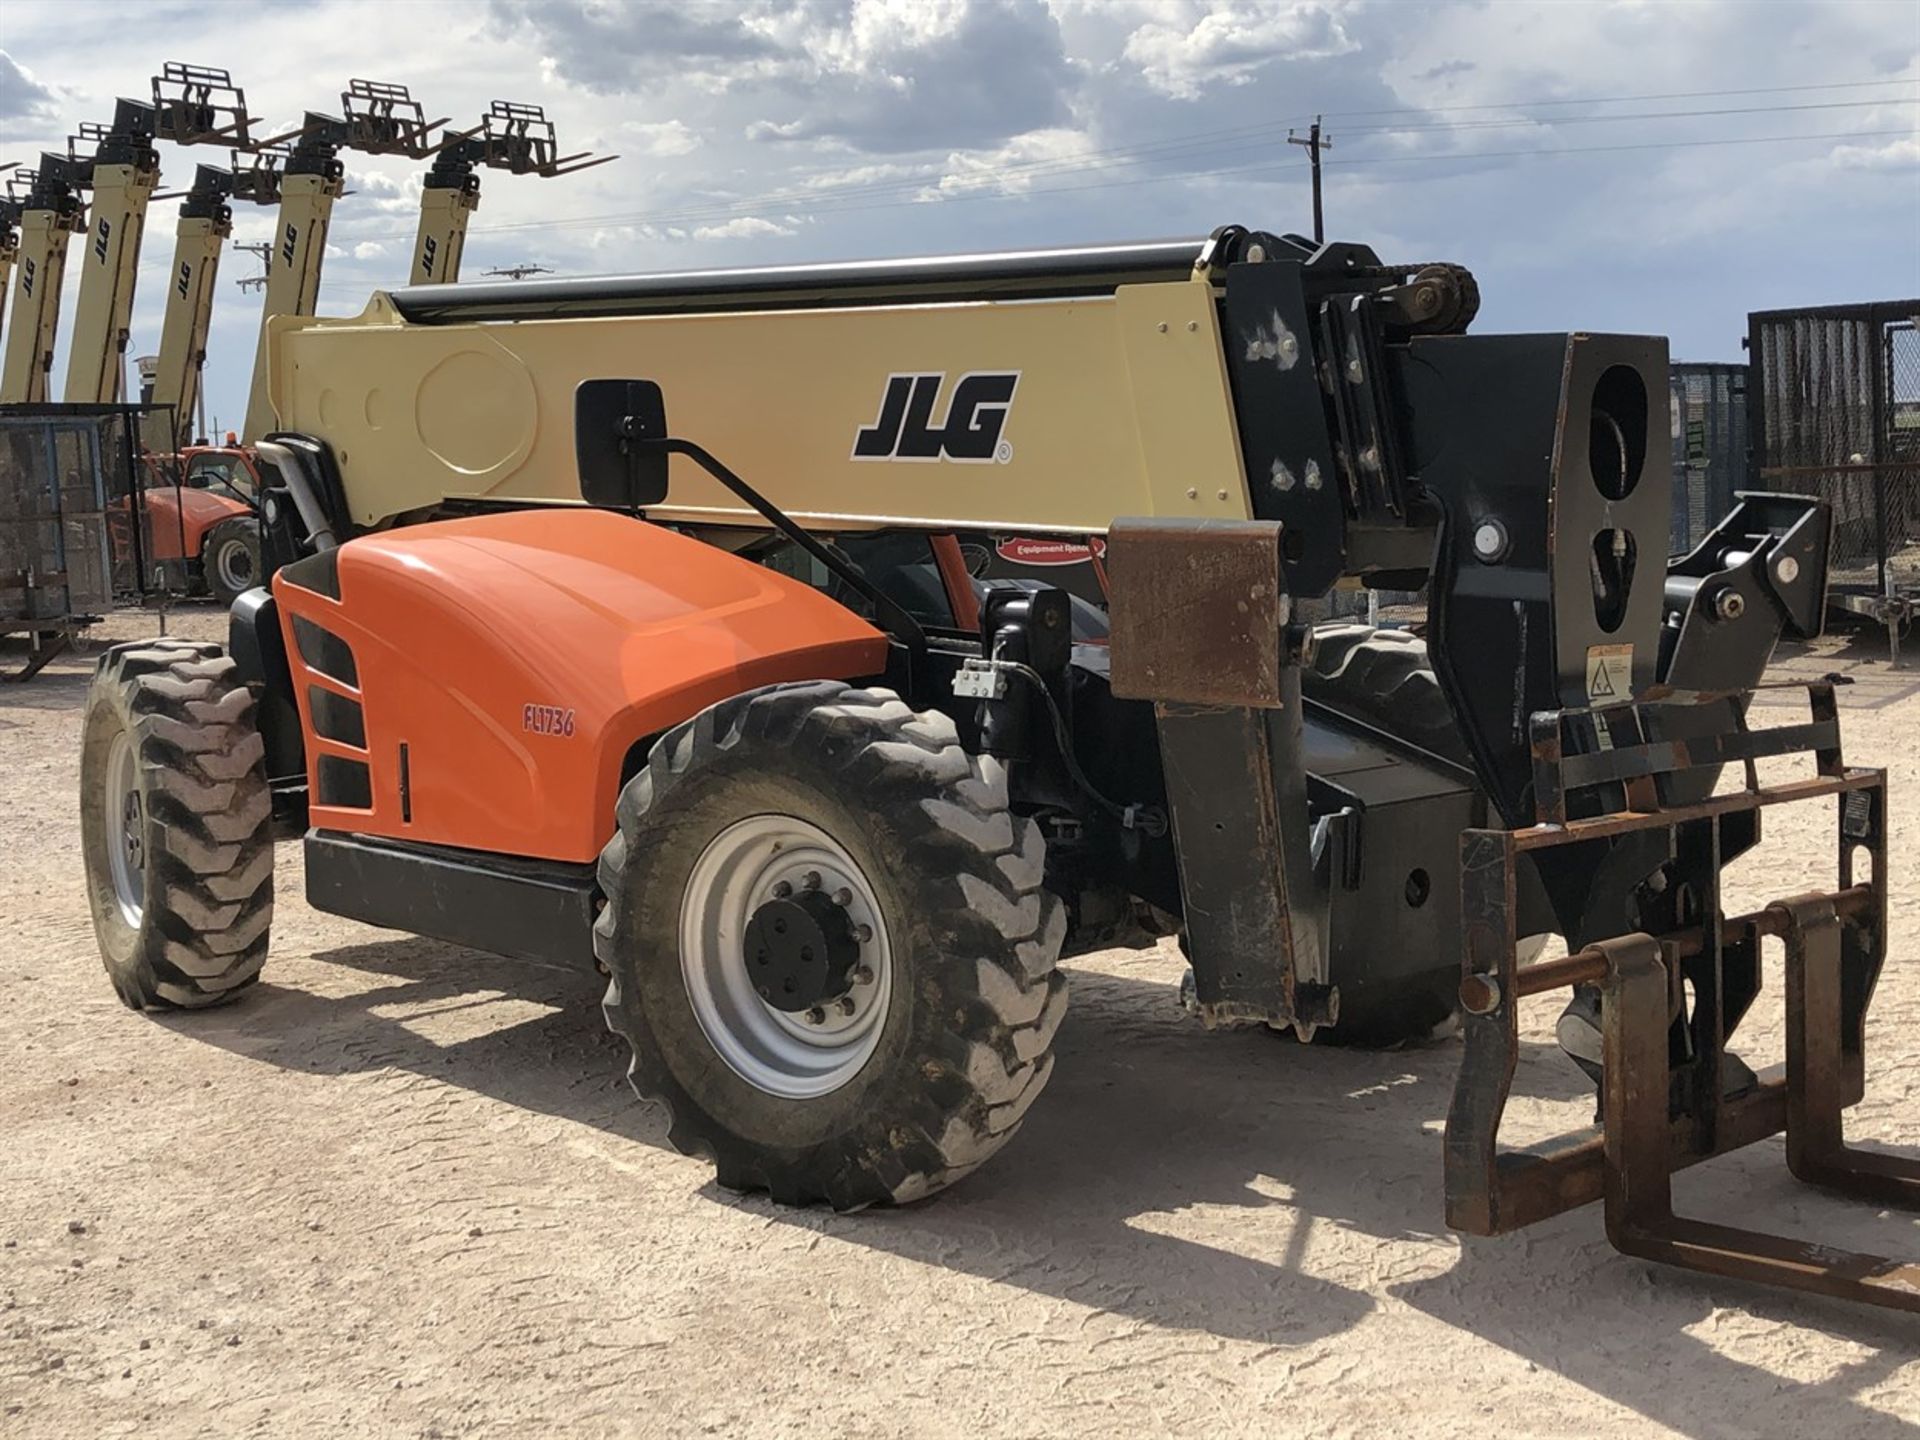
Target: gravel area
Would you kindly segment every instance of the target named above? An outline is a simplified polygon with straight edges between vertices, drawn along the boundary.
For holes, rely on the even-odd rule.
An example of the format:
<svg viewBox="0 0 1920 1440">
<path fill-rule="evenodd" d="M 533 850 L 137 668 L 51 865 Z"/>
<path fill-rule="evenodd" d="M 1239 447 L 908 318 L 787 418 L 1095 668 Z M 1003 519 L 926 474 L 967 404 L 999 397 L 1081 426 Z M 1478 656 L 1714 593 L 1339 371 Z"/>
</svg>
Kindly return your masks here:
<svg viewBox="0 0 1920 1440">
<path fill-rule="evenodd" d="M 77 807 L 78 725 L 91 659 L 74 655 L 0 696 L 0 1427 L 6 1436 L 371 1435 L 1462 1435 L 1878 1437 L 1920 1433 L 1920 1333 L 1912 1319 L 1665 1270 L 1614 1253 L 1594 1206 L 1497 1241 L 1456 1237 L 1442 1225 L 1440 1127 L 1460 1052 L 1457 1040 L 1381 1054 L 1302 1046 L 1261 1032 L 1206 1033 L 1176 1007 L 1176 952 L 1112 952 L 1068 962 L 1073 998 L 1051 1086 L 1007 1152 L 947 1195 L 911 1209 L 836 1217 L 718 1191 L 705 1164 L 667 1149 L 662 1117 L 630 1096 L 592 971 L 524 965 L 323 916 L 304 907 L 298 846 L 281 846 L 273 954 L 261 985 L 220 1012 L 142 1017 L 118 1004 L 100 968 L 82 894 Z M 1849 758 L 1893 770 L 1893 954 L 1870 1025 L 1868 1097 L 1852 1123 L 1858 1137 L 1920 1147 L 1920 670 L 1890 671 L 1868 632 L 1786 657 L 1781 677 L 1842 670 Z M 1699 1167 L 1677 1183 L 1682 1206 L 1890 1255 L 1920 1256 L 1916 1217 L 1815 1195 L 1790 1180 L 1778 1141 Z M 1831 881 L 1830 810 L 1805 805 L 1769 817 L 1767 846 L 1735 868 L 1729 904 L 1743 908 Z M 1553 1000 L 1533 1009 L 1513 1113 L 1517 1133 L 1584 1120 L 1591 1094 L 1550 1043 Z M 1778 1052 L 1776 971 L 1754 1030 L 1759 1061 Z M 154 632 L 154 616 L 127 612 L 95 630 L 92 645 Z M 174 612 L 174 632 L 217 639 L 224 618 L 204 606 Z M 0 669 L 18 668 L 18 640 L 0 642 Z"/>
</svg>

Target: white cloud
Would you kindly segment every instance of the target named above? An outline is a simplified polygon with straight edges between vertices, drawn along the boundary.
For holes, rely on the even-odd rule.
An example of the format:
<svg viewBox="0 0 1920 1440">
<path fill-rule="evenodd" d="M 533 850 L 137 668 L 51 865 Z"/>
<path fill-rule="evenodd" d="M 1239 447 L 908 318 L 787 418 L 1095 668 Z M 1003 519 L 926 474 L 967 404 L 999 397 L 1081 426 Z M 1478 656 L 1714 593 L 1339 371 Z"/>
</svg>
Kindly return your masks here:
<svg viewBox="0 0 1920 1440">
<path fill-rule="evenodd" d="M 1908 137 L 1893 140 L 1877 147 L 1844 144 L 1835 147 L 1830 154 L 1833 162 L 1842 169 L 1876 171 L 1906 170 L 1920 167 L 1920 138 Z"/>
<path fill-rule="evenodd" d="M 868 152 L 895 152 L 930 146 L 990 144 L 1065 119 L 1080 76 L 1066 54 L 1057 21 L 1043 0 L 840 0 L 836 3 L 754 0 L 741 4 L 692 1 L 645 11 L 649 23 L 637 26 L 629 9 L 584 0 L 494 0 L 492 15 L 517 39 L 530 39 L 555 78 L 599 93 L 641 92 L 664 85 L 681 87 L 709 102 L 734 96 L 757 111 L 741 127 L 748 137 L 768 141 L 833 141 Z"/>
<path fill-rule="evenodd" d="M 57 113 L 61 92 L 54 87 L 40 82 L 31 71 L 21 65 L 6 50 L 0 50 L 0 120 L 45 120 L 53 118 Z"/>
<path fill-rule="evenodd" d="M 1093 159 L 1091 139 L 1085 132 L 1073 129 L 1052 129 L 1025 134 L 989 152 L 955 152 L 947 157 L 943 173 L 931 189 L 944 196 L 978 193 L 987 189 L 1009 194 L 1027 192 L 1037 184 L 1044 188 L 1077 165 L 1084 165 Z M 1064 180 L 1071 182 L 1075 175 L 1067 173 Z"/>
<path fill-rule="evenodd" d="M 623 136 L 633 136 L 634 148 L 645 154 L 661 157 L 675 157 L 687 154 L 699 148 L 702 142 L 699 136 L 680 120 L 671 119 L 657 122 L 629 122 L 621 127 Z"/>
<path fill-rule="evenodd" d="M 777 222 L 756 216 L 740 216 L 719 224 L 696 227 L 691 233 L 695 240 L 742 239 L 776 236 L 791 236 L 797 232 L 797 225 Z"/>
<path fill-rule="evenodd" d="M 1243 85 L 1263 68 L 1279 60 L 1296 61 L 1346 55 L 1358 48 L 1341 23 L 1342 3 L 1283 3 L 1274 0 L 1186 0 L 1152 7 L 1153 17 L 1132 31 L 1125 44 L 1124 56 L 1138 66 L 1147 83 L 1166 94 L 1186 101 L 1200 98 L 1212 84 Z"/>
<path fill-rule="evenodd" d="M 1204 234 L 1223 222 L 1299 231 L 1310 225 L 1303 156 L 1283 143 L 1287 128 L 1325 110 L 1336 140 L 1326 177 L 1329 230 L 1398 259 L 1459 259 L 1480 274 L 1484 330 L 1585 328 L 1674 333 L 1676 355 L 1735 359 L 1748 308 L 1912 292 L 1913 105 L 1795 113 L 1793 103 L 1913 98 L 1920 86 L 1529 109 L 1530 126 L 1464 130 L 1461 107 L 1920 76 L 1913 28 L 1885 24 L 1891 5 L 1695 0 L 1688 4 L 1336 0 L 709 0 L 489 0 L 310 0 L 304 5 L 147 6 L 114 10 L 112 25 L 76 25 L 74 0 L 6 0 L 5 47 L 40 95 L 37 114 L 0 118 L 0 160 L 61 148 L 80 121 L 107 119 L 114 95 L 145 95 L 157 55 L 229 60 L 269 134 L 289 130 L 302 110 L 336 111 L 345 76 L 367 73 L 366 36 L 382 37 L 375 78 L 406 82 L 430 113 L 472 125 L 495 96 L 544 104 L 564 152 L 621 153 L 622 161 L 555 180 L 488 171 L 466 250 L 465 273 L 534 262 L 566 275 Z M 372 288 L 403 283 L 417 221 L 423 162 L 347 153 L 351 191 L 334 210 L 320 308 L 356 312 Z M 230 251 L 223 269 L 209 361 L 210 398 L 224 417 L 239 409 L 250 371 L 260 296 L 233 287 L 258 261 Z M 134 318 L 135 348 L 156 349 L 174 208 L 152 212 Z M 1835 270 L 1796 263 L 1808 214 L 1849 240 L 1849 264 Z M 1743 108 L 1765 113 L 1589 123 L 1598 112 Z M 161 146 L 164 188 L 183 189 L 195 163 L 225 156 Z M 273 211 L 237 206 L 236 241 L 272 238 Z M 1769 143 L 1695 148 L 1691 141 L 1765 138 Z M 20 94 L 0 67 L 0 110 Z M 1504 157 L 1501 152 L 1552 149 L 1554 158 Z"/>
<path fill-rule="evenodd" d="M 424 177 L 417 172 L 394 175 L 390 170 L 371 168 L 374 163 L 394 163 L 369 161 L 367 169 L 357 165 L 348 173 L 347 188 L 352 194 L 351 211 L 357 215 L 370 209 L 389 216 L 410 215 L 418 210 Z"/>
</svg>

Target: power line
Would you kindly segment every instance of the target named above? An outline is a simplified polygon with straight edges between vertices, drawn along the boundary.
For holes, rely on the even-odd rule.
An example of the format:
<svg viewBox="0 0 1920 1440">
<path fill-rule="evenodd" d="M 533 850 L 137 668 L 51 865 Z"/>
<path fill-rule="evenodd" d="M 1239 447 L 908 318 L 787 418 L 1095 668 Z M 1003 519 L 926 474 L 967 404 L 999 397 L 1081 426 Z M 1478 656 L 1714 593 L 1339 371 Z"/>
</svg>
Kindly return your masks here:
<svg viewBox="0 0 1920 1440">
<path fill-rule="evenodd" d="M 805 207 L 814 215 L 984 199 L 1001 199 L 1135 185 L 1174 183 L 1198 178 L 1303 167 L 1303 162 L 1293 161 L 1187 171 L 1157 176 L 1127 176 L 1085 184 L 1017 190 L 979 188 L 962 192 L 931 192 L 924 198 L 863 202 L 852 196 L 848 201 Z M 1856 135 L 1877 136 L 1913 134 L 1908 130 L 1873 131 L 1695 140 L 1672 140 L 1624 146 L 1559 147 L 1520 151 L 1430 151 L 1391 156 L 1355 156 L 1325 163 L 1342 165 L 1410 161 L 1473 161 L 1484 158 L 1574 155 L 1632 149 L 1675 149 L 1726 145 L 1840 139 Z M 720 218 L 729 211 L 636 212 L 618 217 L 585 217 L 529 223 L 527 227 L 496 227 L 501 228 L 572 228 L 580 226 L 639 222 L 666 225 Z M 776 203 L 755 203 L 751 209 L 783 209 Z"/>
<path fill-rule="evenodd" d="M 1772 145 L 1817 141 L 1859 140 L 1914 135 L 1908 128 L 1711 139 L 1662 141 L 1611 145 L 1480 152 L 1429 152 L 1403 155 L 1351 157 L 1324 162 L 1330 165 L 1472 163 L 1481 161 L 1569 157 L 1590 154 L 1756 145 Z M 971 200 L 997 200 L 1040 197 L 1110 188 L 1165 184 L 1231 176 L 1246 176 L 1307 168 L 1302 160 L 1219 168 L 1168 175 L 1120 178 L 1077 185 L 1048 187 L 1027 191 L 987 191 L 945 196 L 936 201 L 879 201 L 823 207 L 821 213 L 834 214 L 875 209 L 900 208 L 910 205 L 956 203 Z M 1394 182 L 1402 185 L 1439 176 L 1416 176 Z M 598 223 L 590 221 L 561 222 L 561 224 Z M 346 288 L 352 282 L 334 282 Z"/>
<path fill-rule="evenodd" d="M 1546 98 L 1526 101 L 1473 103 L 1439 106 L 1421 106 L 1325 113 L 1329 117 L 1339 119 L 1398 114 L 1451 113 L 1481 109 L 1535 108 L 1568 105 L 1625 103 L 1687 99 L 1729 98 L 1760 94 L 1800 93 L 1825 90 L 1875 88 L 1920 83 L 1913 76 L 1896 79 L 1813 83 L 1706 91 L 1651 93 L 1606 97 L 1572 97 Z"/>
<path fill-rule="evenodd" d="M 1548 118 L 1535 117 L 1449 122 L 1432 125 L 1409 125 L 1343 128 L 1342 134 L 1413 133 L 1431 131 L 1464 131 L 1532 125 L 1564 125 L 1612 123 L 1660 119 L 1751 115 L 1862 108 L 1918 103 L 1912 98 L 1878 98 L 1872 100 L 1686 110 L 1658 111 Z"/>
<path fill-rule="evenodd" d="M 937 183 L 945 189 L 940 198 L 961 198 L 952 191 L 958 185 L 987 186 L 1010 179 L 1036 179 L 1094 171 L 1146 159 L 1167 159 L 1188 151 L 1244 149 L 1275 136 L 1286 126 L 1272 122 L 1048 159 L 1006 164 L 978 177 L 952 177 L 935 170 L 918 176 L 840 185 L 798 186 L 734 200 L 681 206 L 672 210 L 636 210 L 475 227 L 473 234 L 507 233 L 525 230 L 644 222 L 667 224 L 731 217 L 776 209 L 830 209 L 837 200 L 888 194 L 918 195 Z M 1361 127 L 1344 133 L 1423 133 L 1546 123 L 1556 125 L 1755 114 L 1920 103 L 1903 98 L 1788 105 L 1652 112 L 1624 115 L 1566 117 L 1545 121 L 1527 117 L 1434 125 Z M 1759 88 L 1724 92 L 1685 92 L 1701 98 L 1729 95 L 1920 84 L 1916 79 Z M 1651 95 L 1516 103 L 1555 104 L 1595 104 L 1666 98 Z"/>
</svg>

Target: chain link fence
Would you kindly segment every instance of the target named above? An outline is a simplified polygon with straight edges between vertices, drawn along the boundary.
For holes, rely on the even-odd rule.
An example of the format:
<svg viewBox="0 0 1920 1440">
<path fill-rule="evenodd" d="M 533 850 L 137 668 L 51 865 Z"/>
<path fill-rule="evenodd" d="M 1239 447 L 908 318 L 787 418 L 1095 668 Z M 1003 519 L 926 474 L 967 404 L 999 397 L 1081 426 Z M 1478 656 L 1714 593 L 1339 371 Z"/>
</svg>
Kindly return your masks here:
<svg viewBox="0 0 1920 1440">
<path fill-rule="evenodd" d="M 27 634 L 32 654 L 26 673 L 31 673 L 76 630 L 100 618 L 109 608 L 144 594 L 155 546 L 148 491 L 170 459 L 143 456 L 139 442 L 141 407 L 45 404 L 0 406 L 0 635 Z"/>
<path fill-rule="evenodd" d="M 1733 507 L 1735 491 L 1745 487 L 1748 463 L 1747 364 L 1676 362 L 1670 368 L 1673 500 L 1670 552 L 1677 555 L 1690 552 Z"/>
<path fill-rule="evenodd" d="M 1755 487 L 1822 496 L 1832 505 L 1835 527 L 1831 577 L 1835 590 L 1894 597 L 1920 589 L 1920 330 L 1920 299 L 1752 314 L 1749 319 L 1751 470 Z"/>
</svg>

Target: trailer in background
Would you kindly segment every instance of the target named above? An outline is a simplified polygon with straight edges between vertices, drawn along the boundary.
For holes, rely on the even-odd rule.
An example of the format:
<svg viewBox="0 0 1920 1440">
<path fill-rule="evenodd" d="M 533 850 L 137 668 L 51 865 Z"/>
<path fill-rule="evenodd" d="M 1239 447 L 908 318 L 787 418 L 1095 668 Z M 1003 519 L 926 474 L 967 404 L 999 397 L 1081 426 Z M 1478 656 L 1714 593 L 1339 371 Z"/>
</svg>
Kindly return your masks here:
<svg viewBox="0 0 1920 1440">
<path fill-rule="evenodd" d="M 141 485 L 142 461 L 138 448 L 139 406 L 37 404 L 0 406 L 0 637 L 24 633 L 28 638 L 27 662 L 10 680 L 28 680 L 117 602 L 140 595 L 152 539 Z"/>
<path fill-rule="evenodd" d="M 1897 662 L 1901 637 L 1920 605 L 1920 299 L 1902 300 L 1752 313 L 1749 318 L 1751 459 L 1752 487 L 1818 495 L 1831 503 L 1834 517 L 1831 602 L 1886 626 L 1893 658 Z"/>
</svg>

